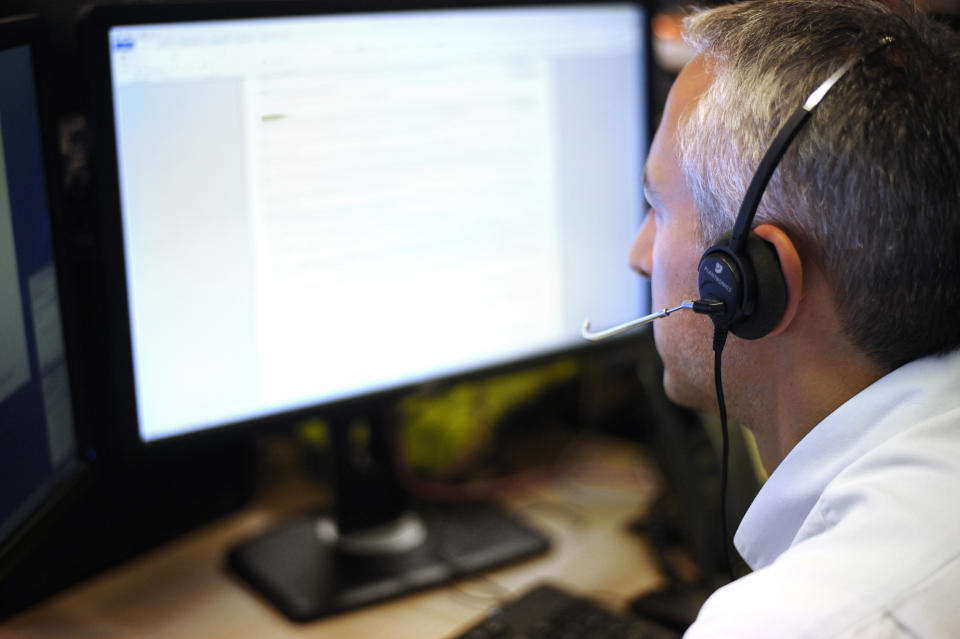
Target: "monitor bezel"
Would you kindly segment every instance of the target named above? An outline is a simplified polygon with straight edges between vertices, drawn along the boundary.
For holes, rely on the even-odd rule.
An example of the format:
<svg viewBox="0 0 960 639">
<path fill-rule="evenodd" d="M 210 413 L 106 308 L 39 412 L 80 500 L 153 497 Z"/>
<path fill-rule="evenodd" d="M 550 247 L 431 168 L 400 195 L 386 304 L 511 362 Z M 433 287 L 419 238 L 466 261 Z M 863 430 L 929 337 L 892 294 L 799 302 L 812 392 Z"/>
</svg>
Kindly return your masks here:
<svg viewBox="0 0 960 639">
<path fill-rule="evenodd" d="M 408 0 L 360 0 L 348 3 L 319 0 L 218 0 L 200 3 L 140 4 L 99 4 L 84 10 L 79 21 L 79 44 L 86 74 L 88 135 L 97 200 L 104 307 L 104 337 L 108 347 L 107 396 L 103 410 L 111 412 L 96 440 L 98 454 L 128 462 L 175 457 L 185 450 L 193 452 L 266 431 L 286 428 L 309 416 L 360 412 L 367 405 L 384 403 L 425 386 L 442 387 L 542 364 L 563 357 L 580 357 L 629 348 L 643 332 L 602 343 L 587 342 L 505 362 L 327 402 L 150 441 L 142 440 L 138 423 L 123 238 L 109 54 L 109 32 L 113 27 L 154 23 L 259 18 L 494 7 L 568 6 L 591 3 L 566 0 Z M 638 7 L 643 38 L 641 74 L 649 79 L 653 70 L 649 7 L 643 0 L 615 1 L 611 3 Z M 646 91 L 645 119 L 642 123 L 638 144 L 652 140 L 653 90 Z M 637 279 L 649 306 L 649 286 Z"/>
<path fill-rule="evenodd" d="M 5 538 L 0 538 L 0 580 L 13 571 L 39 542 L 44 530 L 51 528 L 58 513 L 64 509 L 67 502 L 77 497 L 80 490 L 90 480 L 93 466 L 85 453 L 85 439 L 78 408 L 78 374 L 75 348 L 76 328 L 71 321 L 65 281 L 69 276 L 69 249 L 62 218 L 57 186 L 59 173 L 56 116 L 51 97 L 50 64 L 46 25 L 37 14 L 22 14 L 0 18 L 0 48 L 7 50 L 23 46 L 30 48 L 48 211 L 51 233 L 50 242 L 57 278 L 64 346 L 71 392 L 76 448 L 73 455 L 30 495 L 29 499 L 8 520 L 14 523 Z"/>
</svg>

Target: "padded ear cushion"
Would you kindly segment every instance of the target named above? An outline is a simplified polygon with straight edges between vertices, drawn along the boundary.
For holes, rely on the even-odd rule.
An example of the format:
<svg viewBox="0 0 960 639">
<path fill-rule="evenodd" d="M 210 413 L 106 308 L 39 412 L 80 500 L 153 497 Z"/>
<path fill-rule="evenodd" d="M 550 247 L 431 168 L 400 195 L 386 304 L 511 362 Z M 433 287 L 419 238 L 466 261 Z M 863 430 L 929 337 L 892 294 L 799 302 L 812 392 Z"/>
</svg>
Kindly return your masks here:
<svg viewBox="0 0 960 639">
<path fill-rule="evenodd" d="M 746 255 L 752 267 L 756 289 L 754 312 L 748 317 L 734 323 L 729 329 L 733 334 L 744 339 L 757 339 L 763 337 L 773 330 L 782 318 L 785 311 L 787 298 L 786 285 L 774 246 L 751 232 L 748 237 L 745 249 Z"/>
</svg>

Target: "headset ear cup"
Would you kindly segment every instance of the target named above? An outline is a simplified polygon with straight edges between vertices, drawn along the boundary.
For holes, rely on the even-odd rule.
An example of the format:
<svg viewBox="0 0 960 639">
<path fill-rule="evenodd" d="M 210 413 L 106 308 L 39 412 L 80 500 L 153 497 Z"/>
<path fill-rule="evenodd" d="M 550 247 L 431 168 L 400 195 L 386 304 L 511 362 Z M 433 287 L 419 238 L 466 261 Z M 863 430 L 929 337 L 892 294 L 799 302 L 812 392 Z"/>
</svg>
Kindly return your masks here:
<svg viewBox="0 0 960 639">
<path fill-rule="evenodd" d="M 768 242 L 751 232 L 748 237 L 745 249 L 747 259 L 753 270 L 755 286 L 755 311 L 748 317 L 731 326 L 730 331 L 735 335 L 744 339 L 758 339 L 767 335 L 775 328 L 782 318 L 785 311 L 787 298 L 786 284 L 775 248 Z"/>
</svg>

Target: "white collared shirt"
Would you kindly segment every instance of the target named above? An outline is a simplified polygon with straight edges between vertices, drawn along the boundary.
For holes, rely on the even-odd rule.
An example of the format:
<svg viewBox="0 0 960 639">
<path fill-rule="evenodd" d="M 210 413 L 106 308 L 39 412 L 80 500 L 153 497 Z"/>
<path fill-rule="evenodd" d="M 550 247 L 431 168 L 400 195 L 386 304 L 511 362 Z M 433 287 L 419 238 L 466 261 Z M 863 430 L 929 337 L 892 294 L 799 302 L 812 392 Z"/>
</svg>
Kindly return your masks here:
<svg viewBox="0 0 960 639">
<path fill-rule="evenodd" d="M 685 638 L 809 637 L 854 638 L 895 637 L 960 637 L 960 350 L 948 356 L 923 358 L 897 369 L 846 402 L 812 430 L 775 469 L 744 516 L 734 540 L 737 548 L 754 572 L 717 591 L 704 606 Z"/>
</svg>

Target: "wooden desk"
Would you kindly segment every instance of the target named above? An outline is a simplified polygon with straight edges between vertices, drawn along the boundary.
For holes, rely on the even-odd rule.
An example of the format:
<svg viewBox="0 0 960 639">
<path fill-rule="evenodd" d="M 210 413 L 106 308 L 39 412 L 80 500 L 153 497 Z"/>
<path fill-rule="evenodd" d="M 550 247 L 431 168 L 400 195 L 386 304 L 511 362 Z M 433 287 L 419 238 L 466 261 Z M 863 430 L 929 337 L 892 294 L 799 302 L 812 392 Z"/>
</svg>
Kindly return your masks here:
<svg viewBox="0 0 960 639">
<path fill-rule="evenodd" d="M 641 451 L 626 444 L 601 439 L 578 444 L 574 453 L 552 476 L 526 484 L 502 498 L 505 505 L 552 538 L 553 548 L 547 555 L 489 573 L 481 578 L 440 587 L 356 611 L 301 625 L 292 623 L 225 570 L 226 549 L 270 525 L 275 520 L 321 499 L 316 487 L 297 477 L 281 476 L 270 482 L 252 506 L 177 540 L 38 605 L 0 625 L 0 637 L 51 638 L 66 637 L 93 638 L 278 637 L 436 639 L 452 636 L 478 619 L 507 592 L 518 593 L 545 579 L 591 596 L 615 609 L 632 597 L 660 584 L 647 543 L 626 529 L 628 522 L 650 505 L 657 491 L 657 478 L 643 469 Z"/>
</svg>

